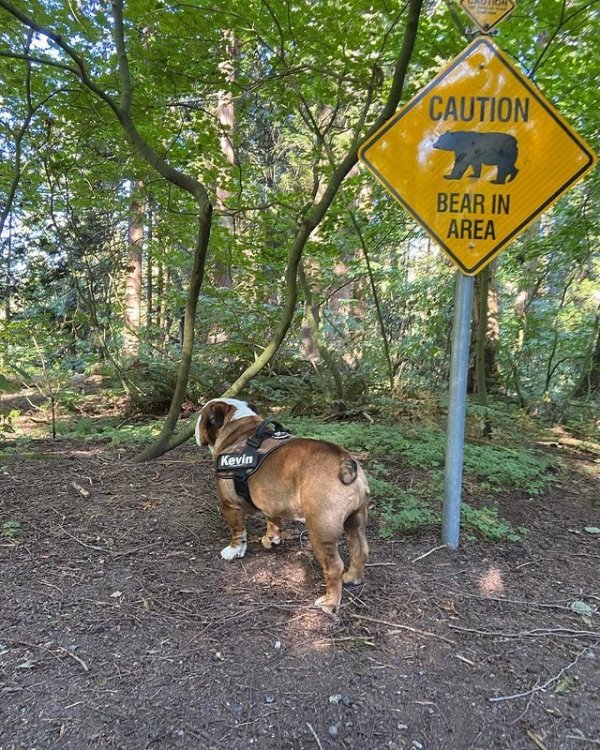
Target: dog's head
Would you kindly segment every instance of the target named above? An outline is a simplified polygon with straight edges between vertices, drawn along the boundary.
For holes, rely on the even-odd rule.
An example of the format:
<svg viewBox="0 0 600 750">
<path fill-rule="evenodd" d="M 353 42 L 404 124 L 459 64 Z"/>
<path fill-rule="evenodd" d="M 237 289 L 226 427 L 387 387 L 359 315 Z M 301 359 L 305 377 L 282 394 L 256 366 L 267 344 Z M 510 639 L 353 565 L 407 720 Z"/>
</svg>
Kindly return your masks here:
<svg viewBox="0 0 600 750">
<path fill-rule="evenodd" d="M 195 428 L 195 436 L 197 444 L 201 446 L 208 446 L 212 449 L 222 428 L 230 422 L 247 417 L 255 417 L 257 412 L 254 406 L 244 401 L 227 398 L 209 400 L 201 410 Z"/>
</svg>

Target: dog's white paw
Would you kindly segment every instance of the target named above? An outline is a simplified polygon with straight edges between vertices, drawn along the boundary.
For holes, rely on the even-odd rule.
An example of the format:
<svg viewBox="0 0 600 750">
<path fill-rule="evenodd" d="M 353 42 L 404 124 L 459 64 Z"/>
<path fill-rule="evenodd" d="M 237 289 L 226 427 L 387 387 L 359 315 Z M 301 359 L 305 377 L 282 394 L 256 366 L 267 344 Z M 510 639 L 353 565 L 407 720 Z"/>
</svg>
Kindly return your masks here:
<svg viewBox="0 0 600 750">
<path fill-rule="evenodd" d="M 235 559 L 244 557 L 247 549 L 247 544 L 248 543 L 244 542 L 239 545 L 235 546 L 230 545 L 221 550 L 221 557 L 225 560 L 230 561 Z"/>
</svg>

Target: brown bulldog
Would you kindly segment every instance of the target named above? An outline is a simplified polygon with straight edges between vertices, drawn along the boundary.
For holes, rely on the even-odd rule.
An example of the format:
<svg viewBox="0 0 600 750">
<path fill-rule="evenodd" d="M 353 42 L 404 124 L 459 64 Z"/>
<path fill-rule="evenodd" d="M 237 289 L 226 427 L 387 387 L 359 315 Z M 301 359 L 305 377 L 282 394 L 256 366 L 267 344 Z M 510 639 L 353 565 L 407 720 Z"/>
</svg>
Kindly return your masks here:
<svg viewBox="0 0 600 750">
<path fill-rule="evenodd" d="M 366 526 L 369 489 L 366 477 L 359 463 L 342 447 L 325 441 L 294 437 L 280 431 L 269 429 L 269 420 L 263 420 L 246 401 L 224 398 L 209 401 L 202 409 L 195 428 L 196 442 L 202 446 L 208 446 L 216 462 L 217 472 L 216 479 L 221 511 L 231 530 L 231 543 L 221 551 L 221 556 L 227 560 L 244 557 L 247 547 L 245 516 L 260 511 L 267 517 L 266 532 L 262 539 L 263 546 L 268 549 L 281 543 L 282 518 L 290 518 L 306 522 L 313 551 L 323 569 L 327 590 L 314 604 L 327 613 L 335 613 L 340 603 L 343 583 L 350 585 L 362 582 L 368 553 Z M 346 573 L 338 549 L 338 543 L 343 531 L 346 535 L 350 561 Z M 244 475 L 246 470 L 250 472 L 240 483 L 239 474 Z M 256 454 L 268 453 L 258 461 Z"/>
</svg>

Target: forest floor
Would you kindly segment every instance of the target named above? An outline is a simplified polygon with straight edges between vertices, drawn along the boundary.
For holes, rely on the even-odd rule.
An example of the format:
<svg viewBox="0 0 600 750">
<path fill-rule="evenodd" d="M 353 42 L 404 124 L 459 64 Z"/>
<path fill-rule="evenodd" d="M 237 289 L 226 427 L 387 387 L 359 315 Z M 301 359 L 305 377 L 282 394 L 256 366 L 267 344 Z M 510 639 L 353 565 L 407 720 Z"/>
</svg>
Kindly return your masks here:
<svg viewBox="0 0 600 750">
<path fill-rule="evenodd" d="M 523 543 L 495 543 L 465 539 L 456 553 L 442 548 L 437 532 L 380 540 L 375 512 L 370 525 L 371 554 L 364 586 L 345 593 L 339 617 L 328 617 L 311 607 L 322 588 L 322 577 L 300 525 L 290 525 L 283 546 L 269 553 L 260 546 L 262 523 L 251 518 L 247 557 L 227 564 L 218 555 L 228 538 L 217 506 L 211 460 L 191 443 L 143 466 L 129 461 L 135 450 L 99 440 L 36 439 L 21 453 L 0 452 L 0 750 L 119 748 L 126 750 L 197 748 L 204 750 L 267 749 L 572 750 L 600 747 L 600 537 L 588 527 L 600 527 L 599 463 L 593 456 L 570 449 L 560 451 L 564 470 L 540 497 L 513 493 L 502 498 L 502 515 L 530 529 Z M 420 481 L 409 467 L 396 468 L 398 482 Z"/>
</svg>

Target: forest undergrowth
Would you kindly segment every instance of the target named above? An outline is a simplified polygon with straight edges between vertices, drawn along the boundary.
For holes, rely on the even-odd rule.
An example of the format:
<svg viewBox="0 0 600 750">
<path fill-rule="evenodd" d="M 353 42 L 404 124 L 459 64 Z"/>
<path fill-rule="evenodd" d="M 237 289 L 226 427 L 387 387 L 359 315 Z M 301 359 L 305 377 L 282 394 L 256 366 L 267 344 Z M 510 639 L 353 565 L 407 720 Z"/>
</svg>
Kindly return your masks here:
<svg viewBox="0 0 600 750">
<path fill-rule="evenodd" d="M 444 402 L 429 395 L 395 401 L 390 398 L 374 399 L 351 414 L 321 413 L 312 404 L 312 414 L 297 416 L 278 406 L 258 402 L 262 415 L 274 414 L 293 434 L 327 440 L 344 445 L 364 461 L 368 468 L 373 510 L 381 539 L 440 527 L 444 488 L 445 408 Z M 555 454 L 545 449 L 552 444 L 567 444 L 596 455 L 600 461 L 600 422 L 591 411 L 573 409 L 562 425 L 533 415 L 498 400 L 485 409 L 474 403 L 468 404 L 463 474 L 462 526 L 466 535 L 492 541 L 521 541 L 527 534 L 527 524 L 513 524 L 502 497 L 521 492 L 524 498 L 537 497 L 552 481 L 560 481 L 561 465 Z M 39 393 L 39 389 L 4 397 L 3 453 L 36 457 L 36 438 L 56 435 L 56 439 L 80 439 L 141 448 L 155 439 L 161 428 L 162 419 L 130 409 L 121 392 L 107 390 L 91 393 L 70 392 L 57 404 Z M 200 405 L 187 402 L 182 413 L 182 425 L 193 423 Z M 403 474 L 410 474 L 410 482 L 404 482 Z M 485 433 L 492 424 L 491 435 Z"/>
</svg>

